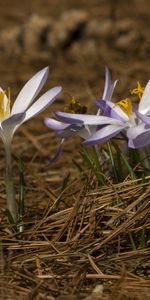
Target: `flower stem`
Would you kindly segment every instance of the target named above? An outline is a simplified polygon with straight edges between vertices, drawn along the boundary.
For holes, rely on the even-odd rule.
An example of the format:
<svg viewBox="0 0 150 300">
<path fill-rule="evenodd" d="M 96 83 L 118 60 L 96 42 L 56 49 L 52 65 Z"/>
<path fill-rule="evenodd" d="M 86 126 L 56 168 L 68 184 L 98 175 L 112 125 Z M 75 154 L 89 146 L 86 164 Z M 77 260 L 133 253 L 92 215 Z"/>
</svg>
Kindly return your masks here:
<svg viewBox="0 0 150 300">
<path fill-rule="evenodd" d="M 14 189 L 13 180 L 12 165 L 11 148 L 11 143 L 6 143 L 5 145 L 5 149 L 6 165 L 5 182 L 6 189 L 7 201 L 7 208 L 9 211 L 15 223 L 17 220 L 17 204 L 15 200 L 15 196 Z"/>
</svg>

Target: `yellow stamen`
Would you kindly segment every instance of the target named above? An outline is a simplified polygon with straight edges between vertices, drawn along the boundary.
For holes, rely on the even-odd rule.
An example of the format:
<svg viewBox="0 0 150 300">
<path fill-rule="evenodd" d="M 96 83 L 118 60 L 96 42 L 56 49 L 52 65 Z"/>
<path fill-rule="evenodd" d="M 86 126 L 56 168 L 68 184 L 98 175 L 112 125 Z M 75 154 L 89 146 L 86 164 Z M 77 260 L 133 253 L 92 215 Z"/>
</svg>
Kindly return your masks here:
<svg viewBox="0 0 150 300">
<path fill-rule="evenodd" d="M 0 91 L 0 120 L 2 120 L 6 118 L 10 115 L 10 94 L 9 92 L 9 97 L 5 108 L 4 101 L 5 95 L 5 91 Z"/>
<path fill-rule="evenodd" d="M 73 96 L 69 101 L 68 103 L 64 108 L 64 112 L 71 113 L 76 113 L 74 114 L 81 113 L 83 114 L 86 113 L 87 109 L 86 106 L 82 106 L 79 102 L 80 101 L 76 100 Z"/>
<path fill-rule="evenodd" d="M 4 106 L 4 99 L 5 93 L 2 91 L 0 91 L 0 118 L 2 121 L 5 117 Z"/>
<path fill-rule="evenodd" d="M 121 100 L 115 104 L 119 106 L 120 106 L 120 107 L 129 117 L 132 113 L 132 107 L 131 100 L 128 98 Z"/>
<path fill-rule="evenodd" d="M 137 84 L 137 88 L 130 90 L 131 95 L 138 95 L 141 100 L 141 98 L 144 92 L 144 86 L 143 88 L 138 80 Z"/>
</svg>

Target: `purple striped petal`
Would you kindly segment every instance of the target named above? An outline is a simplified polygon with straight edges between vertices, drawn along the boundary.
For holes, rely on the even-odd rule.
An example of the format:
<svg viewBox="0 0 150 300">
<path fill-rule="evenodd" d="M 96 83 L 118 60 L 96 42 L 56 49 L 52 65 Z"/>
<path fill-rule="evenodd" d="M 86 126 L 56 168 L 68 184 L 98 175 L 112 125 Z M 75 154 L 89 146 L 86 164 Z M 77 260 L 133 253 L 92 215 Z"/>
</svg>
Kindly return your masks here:
<svg viewBox="0 0 150 300">
<path fill-rule="evenodd" d="M 129 147 L 132 148 L 140 148 L 146 146 L 150 144 L 150 129 L 146 131 L 139 135 L 134 139 L 132 140 L 133 139 L 129 139 L 128 144 Z"/>
<path fill-rule="evenodd" d="M 13 128 L 18 125 L 24 120 L 26 113 L 25 112 L 21 113 L 15 114 L 6 119 L 1 122 L 1 126 L 3 129 L 4 130 L 7 128 Z"/>
<path fill-rule="evenodd" d="M 59 121 L 55 120 L 51 118 L 45 118 L 44 121 L 44 123 L 48 128 L 53 129 L 57 131 L 63 130 L 68 128 L 70 125 L 71 124 L 66 124 Z"/>
<path fill-rule="evenodd" d="M 148 130 L 149 130 L 149 126 L 148 126 L 143 123 L 140 124 L 132 127 L 131 127 L 127 129 L 127 134 L 126 132 L 128 139 L 134 140 L 132 139 L 134 139 L 138 137 L 138 136 L 143 134 L 144 133 Z"/>
<path fill-rule="evenodd" d="M 111 109 L 109 105 L 108 104 L 107 105 L 108 101 L 100 100 L 96 100 L 95 102 L 98 107 L 99 107 L 101 115 L 103 115 L 109 117 L 111 116 Z"/>
<path fill-rule="evenodd" d="M 103 112 L 104 116 L 108 116 L 112 118 L 117 118 L 115 119 L 120 120 L 124 122 L 130 121 L 129 120 L 129 118 L 125 112 L 116 104 L 110 101 L 105 102 L 105 101 L 99 100 L 98 101 L 97 99 L 96 104 L 101 110 L 102 108 L 102 114 Z M 104 105 L 104 101 L 105 103 Z"/>
<path fill-rule="evenodd" d="M 145 123 L 145 124 L 150 125 L 150 116 L 144 115 L 139 112 L 136 112 L 137 117 Z"/>
<path fill-rule="evenodd" d="M 70 124 L 66 129 L 58 131 L 58 133 L 59 137 L 63 138 L 67 138 L 75 135 L 78 134 L 80 135 L 80 132 L 82 132 L 82 127 L 75 124 Z"/>
<path fill-rule="evenodd" d="M 26 113 L 24 112 L 25 113 L 21 113 L 15 114 L 6 119 L 2 121 L 1 126 L 1 131 L 3 135 L 3 142 L 4 140 L 4 139 L 8 141 L 11 141 L 12 138 L 14 133 L 16 130 L 21 124 L 25 118 Z"/>
<path fill-rule="evenodd" d="M 121 121 L 114 118 L 115 119 L 108 117 L 102 116 L 90 115 L 84 114 L 86 115 L 80 114 L 73 114 L 61 112 L 55 112 L 56 116 L 61 120 L 67 123 L 78 124 L 79 123 L 86 125 L 98 125 L 113 124 L 122 126 L 122 122 Z"/>
<path fill-rule="evenodd" d="M 91 145 L 103 143 L 120 133 L 124 128 L 124 127 L 112 125 L 107 125 L 109 126 L 106 126 L 99 130 L 88 139 L 84 142 L 84 144 L 89 145 Z"/>
<path fill-rule="evenodd" d="M 61 120 L 67 123 L 72 123 L 76 124 L 81 123 L 82 125 L 84 121 L 82 120 L 82 116 L 85 116 L 81 114 L 75 114 L 67 113 L 58 111 L 54 113 L 56 114 L 55 115 Z"/>
<path fill-rule="evenodd" d="M 50 166 L 51 165 L 57 161 L 58 161 L 58 160 L 60 157 L 62 153 L 63 147 L 64 139 L 61 139 L 60 145 L 59 146 L 56 151 L 55 155 L 53 157 L 50 161 L 49 164 L 50 162 Z"/>
</svg>

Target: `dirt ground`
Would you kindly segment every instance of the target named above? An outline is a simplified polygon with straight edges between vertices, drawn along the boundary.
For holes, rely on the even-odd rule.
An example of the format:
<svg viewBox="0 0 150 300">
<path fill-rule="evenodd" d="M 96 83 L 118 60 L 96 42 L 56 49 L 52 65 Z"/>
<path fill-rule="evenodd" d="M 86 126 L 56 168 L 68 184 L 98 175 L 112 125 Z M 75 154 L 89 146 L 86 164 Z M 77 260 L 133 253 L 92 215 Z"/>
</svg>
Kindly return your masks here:
<svg viewBox="0 0 150 300">
<path fill-rule="evenodd" d="M 103 90 L 105 64 L 109 67 L 114 79 L 120 79 L 114 97 L 127 98 L 130 90 L 136 86 L 137 81 L 141 81 L 144 86 L 150 78 L 150 39 L 149 35 L 150 17 L 150 0 L 88 0 L 34 0 L 30 1 L 10 0 L 1 1 L 0 16 L 0 85 L 5 89 L 10 88 L 13 102 L 24 83 L 36 72 L 46 66 L 50 65 L 50 74 L 44 89 L 58 85 L 62 85 L 64 91 L 54 104 L 38 117 L 21 126 L 14 137 L 12 148 L 14 154 L 23 158 L 26 187 L 26 195 L 25 199 L 26 207 L 24 220 L 25 224 L 25 232 L 20 239 L 13 235 L 6 221 L 4 214 L 5 202 L 4 173 L 4 150 L 1 142 L 0 149 L 0 179 L 1 261 L 0 280 L 1 290 L 0 299 L 35 299 L 39 300 L 70 299 L 84 299 L 89 300 L 116 299 L 148 300 L 150 296 L 149 279 L 149 261 L 150 257 L 149 242 L 142 248 L 133 250 L 126 245 L 126 231 L 135 226 L 136 218 L 129 224 L 126 216 L 122 216 L 120 220 L 108 228 L 104 227 L 104 220 L 108 220 L 112 213 L 109 209 L 114 195 L 110 187 L 96 197 L 89 193 L 93 190 L 92 184 L 83 182 L 79 176 L 79 172 L 73 163 L 72 158 L 82 164 L 79 154 L 80 144 L 80 138 L 72 138 L 66 141 L 62 156 L 56 164 L 50 167 L 49 160 L 53 155 L 59 143 L 59 139 L 54 132 L 45 127 L 43 121 L 44 116 L 53 116 L 53 111 L 62 108 L 70 96 L 74 96 L 93 110 L 94 99 L 101 97 Z M 126 186 L 129 196 L 125 197 L 126 191 L 124 185 L 116 186 L 126 201 L 122 209 L 127 211 L 131 204 L 131 197 L 135 202 L 135 209 L 138 197 L 142 197 L 143 189 L 141 185 L 136 183 L 134 196 L 130 195 L 130 190 Z M 64 178 L 70 173 L 69 186 L 61 195 L 61 190 Z M 149 208 L 142 207 L 144 214 L 139 216 L 149 224 Z M 18 170 L 14 161 L 14 179 L 17 192 Z M 149 180 L 147 181 L 145 199 L 150 199 Z M 101 236 L 102 227 L 105 233 Z M 101 201 L 106 193 L 106 199 Z M 114 230 L 115 234 L 109 235 Z M 143 225 L 138 224 L 138 228 Z"/>
</svg>

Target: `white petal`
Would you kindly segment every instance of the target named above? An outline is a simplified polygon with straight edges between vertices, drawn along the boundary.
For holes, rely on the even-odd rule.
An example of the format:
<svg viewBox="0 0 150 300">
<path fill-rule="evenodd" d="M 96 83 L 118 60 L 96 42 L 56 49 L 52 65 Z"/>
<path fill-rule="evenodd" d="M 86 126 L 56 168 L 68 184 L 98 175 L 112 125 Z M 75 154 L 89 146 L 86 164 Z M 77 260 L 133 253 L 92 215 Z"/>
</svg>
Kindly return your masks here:
<svg viewBox="0 0 150 300">
<path fill-rule="evenodd" d="M 116 81 L 112 81 L 110 72 L 108 68 L 106 66 L 105 69 L 105 84 L 103 94 L 102 99 L 106 101 L 111 101 L 111 98 L 115 87 L 117 83 L 117 79 Z"/>
<path fill-rule="evenodd" d="M 84 139 L 88 139 L 91 135 L 93 133 L 89 132 L 90 131 L 85 128 L 82 129 L 78 132 L 78 134 L 79 136 Z M 96 127 L 94 126 L 93 126 L 94 128 Z"/>
<path fill-rule="evenodd" d="M 145 88 L 143 95 L 139 104 L 139 106 L 138 111 L 143 114 L 147 114 L 150 113 L 150 80 L 149 80 Z"/>
<path fill-rule="evenodd" d="M 137 136 L 142 134 L 143 133 L 147 131 L 146 126 L 145 124 L 141 123 L 142 124 L 132 127 L 128 128 L 127 131 L 127 137 L 132 140 L 136 138 Z"/>
<path fill-rule="evenodd" d="M 25 111 L 33 101 L 38 94 L 42 88 L 47 79 L 49 71 L 49 68 L 47 67 L 41 70 L 32 77 L 24 86 L 17 97 L 14 104 L 12 108 L 11 115 Z"/>
<path fill-rule="evenodd" d="M 108 89 L 111 85 L 112 84 L 111 77 L 109 70 L 106 66 L 105 69 L 105 82 L 103 94 L 102 98 L 103 100 L 107 100 L 106 97 Z"/>
<path fill-rule="evenodd" d="M 44 110 L 53 102 L 60 92 L 61 92 L 62 88 L 58 86 L 53 88 L 48 91 L 37 100 L 26 112 L 26 115 L 24 120 L 22 121 L 24 122 L 36 115 L 43 111 Z"/>
</svg>

